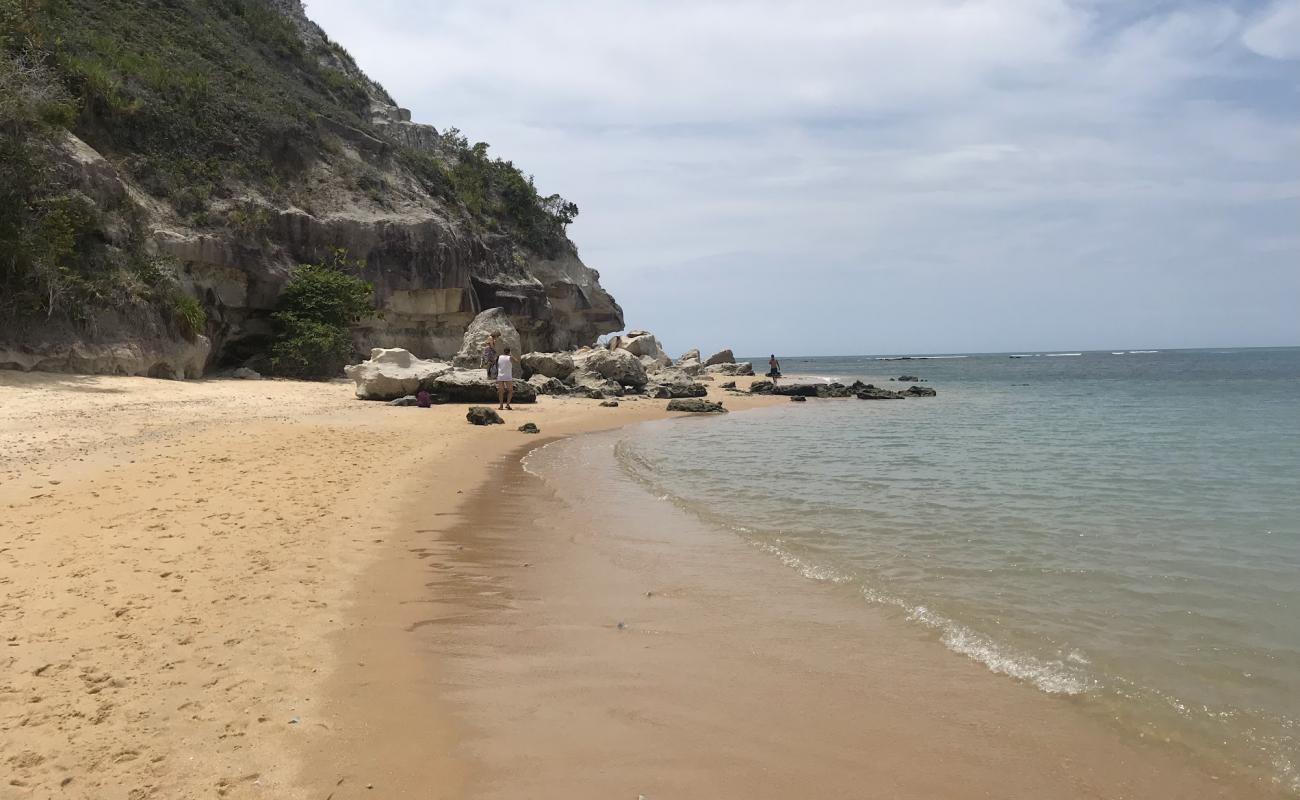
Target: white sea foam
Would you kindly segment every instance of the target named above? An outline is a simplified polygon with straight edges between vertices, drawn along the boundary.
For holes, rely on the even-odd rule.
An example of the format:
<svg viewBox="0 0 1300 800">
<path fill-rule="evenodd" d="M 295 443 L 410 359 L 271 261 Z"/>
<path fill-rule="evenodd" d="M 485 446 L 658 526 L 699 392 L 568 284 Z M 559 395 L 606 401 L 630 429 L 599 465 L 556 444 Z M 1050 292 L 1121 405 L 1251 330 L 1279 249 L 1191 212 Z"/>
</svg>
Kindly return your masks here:
<svg viewBox="0 0 1300 800">
<path fill-rule="evenodd" d="M 531 463 L 534 456 L 540 453 L 541 451 L 562 440 L 555 440 L 531 449 L 522 457 L 520 461 L 521 465 L 526 472 L 536 477 L 541 477 L 543 476 L 531 467 Z"/>
<path fill-rule="evenodd" d="M 776 544 L 756 542 L 758 548 L 777 556 L 783 564 L 794 569 L 805 577 L 813 580 L 836 583 L 843 583 L 851 581 L 852 577 L 834 569 L 810 563 L 798 557 Z"/>
<path fill-rule="evenodd" d="M 1082 356 L 1083 353 L 1075 352 L 1073 353 L 1048 353 L 1043 355 L 1049 357 Z"/>
<path fill-rule="evenodd" d="M 1082 670 L 1058 661 L 1045 661 L 1030 655 L 1017 653 L 970 629 L 921 605 L 912 605 L 898 598 L 864 587 L 861 594 L 870 602 L 896 607 L 905 612 L 909 620 L 917 622 L 937 631 L 944 645 L 953 651 L 985 665 L 990 671 L 1028 682 L 1048 694 L 1079 695 L 1088 690 L 1089 682 Z"/>
</svg>

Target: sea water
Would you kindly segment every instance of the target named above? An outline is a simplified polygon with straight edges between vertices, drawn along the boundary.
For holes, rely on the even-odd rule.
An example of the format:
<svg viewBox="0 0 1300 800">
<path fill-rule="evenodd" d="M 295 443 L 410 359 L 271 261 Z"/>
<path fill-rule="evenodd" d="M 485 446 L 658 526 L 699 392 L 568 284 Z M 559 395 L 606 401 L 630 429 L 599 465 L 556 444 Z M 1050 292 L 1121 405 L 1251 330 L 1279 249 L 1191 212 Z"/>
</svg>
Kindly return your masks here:
<svg viewBox="0 0 1300 800">
<path fill-rule="evenodd" d="M 1133 736 L 1161 739 L 1228 768 L 1263 776 L 1288 793 L 1300 792 L 1300 348 L 1175 351 L 1033 352 L 887 360 L 877 357 L 781 359 L 786 373 L 901 387 L 887 378 L 913 374 L 938 391 L 938 397 L 891 401 L 817 400 L 707 420 L 671 420 L 629 428 L 615 449 L 622 468 L 651 492 L 715 522 L 720 535 L 738 535 L 813 580 L 846 584 L 867 603 L 932 632 L 936 642 L 1004 677 L 1068 699 L 1084 713 L 1104 715 Z"/>
</svg>

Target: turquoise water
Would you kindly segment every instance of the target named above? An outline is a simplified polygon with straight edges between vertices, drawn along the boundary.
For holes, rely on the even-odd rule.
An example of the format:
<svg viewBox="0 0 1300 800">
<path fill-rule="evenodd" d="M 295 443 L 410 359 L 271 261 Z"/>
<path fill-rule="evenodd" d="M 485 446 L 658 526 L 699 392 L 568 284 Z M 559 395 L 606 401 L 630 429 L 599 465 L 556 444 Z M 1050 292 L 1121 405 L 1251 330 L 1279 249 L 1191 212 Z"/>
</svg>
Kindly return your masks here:
<svg viewBox="0 0 1300 800">
<path fill-rule="evenodd" d="M 932 631 L 937 641 L 997 673 L 1074 700 L 1087 713 L 1105 715 L 1133 735 L 1167 740 L 1226 767 L 1261 776 L 1288 792 L 1300 794 L 1300 355 L 1300 348 L 1065 354 L 1005 354 L 904 361 L 859 358 L 781 359 L 786 373 L 885 383 L 889 376 L 918 375 L 939 391 L 937 398 L 896 401 L 821 400 L 704 420 L 673 420 L 631 428 L 616 450 L 624 469 L 655 492 L 728 527 L 813 580 L 834 581 L 858 588 L 864 601 Z"/>
</svg>

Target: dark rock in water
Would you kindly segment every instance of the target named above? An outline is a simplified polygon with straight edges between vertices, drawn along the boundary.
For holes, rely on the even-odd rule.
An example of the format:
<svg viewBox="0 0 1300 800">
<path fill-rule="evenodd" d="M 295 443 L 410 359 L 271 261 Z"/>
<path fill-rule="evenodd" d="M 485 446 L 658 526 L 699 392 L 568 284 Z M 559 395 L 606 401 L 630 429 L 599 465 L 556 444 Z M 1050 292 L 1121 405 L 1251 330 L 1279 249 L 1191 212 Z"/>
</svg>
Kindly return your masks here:
<svg viewBox="0 0 1300 800">
<path fill-rule="evenodd" d="M 868 384 L 866 384 L 860 380 L 856 380 L 847 387 L 850 392 L 855 394 L 860 391 L 866 388 Z"/>
<path fill-rule="evenodd" d="M 825 398 L 843 398 L 851 396 L 853 394 L 846 385 L 836 382 L 817 386 L 817 396 Z"/>
<path fill-rule="evenodd" d="M 421 382 L 420 388 L 429 391 L 431 395 L 441 395 L 453 402 L 498 402 L 497 386 L 495 381 L 488 378 L 484 370 L 454 370 Z M 524 381 L 517 379 L 513 381 L 514 393 L 512 403 L 536 403 L 537 391 L 534 386 Z"/>
<path fill-rule="evenodd" d="M 477 425 L 504 424 L 504 421 L 498 413 L 494 410 L 486 407 L 478 406 L 473 406 L 468 409 L 466 416 L 467 420 L 472 424 Z"/>
<path fill-rule="evenodd" d="M 915 376 L 908 375 L 898 376 L 897 381 L 902 382 L 916 382 L 921 380 L 919 377 Z"/>
<path fill-rule="evenodd" d="M 403 397 L 397 398 L 388 402 L 388 405 L 402 407 L 414 406 L 418 405 L 418 399 L 413 395 L 408 395 Z"/>
<path fill-rule="evenodd" d="M 619 401 L 613 400 L 606 400 L 598 404 L 602 407 L 616 407 L 620 406 Z"/>
<path fill-rule="evenodd" d="M 721 403 L 713 402 L 697 398 L 680 398 L 670 400 L 667 407 L 668 411 L 679 411 L 701 413 L 727 413 Z"/>
<path fill-rule="evenodd" d="M 770 392 L 766 393 L 785 396 L 792 396 L 796 395 L 810 397 L 819 397 L 818 384 L 779 384 L 773 386 Z"/>
<path fill-rule="evenodd" d="M 519 426 L 518 431 L 527 434 L 536 434 L 541 432 L 537 425 L 531 422 L 529 422 Z"/>
<path fill-rule="evenodd" d="M 937 396 L 937 391 L 932 388 L 914 385 L 904 391 L 904 394 L 914 397 L 932 397 Z"/>
<path fill-rule="evenodd" d="M 724 383 L 720 384 L 720 388 L 727 389 L 732 389 L 736 388 L 736 381 L 729 381 Z"/>
<path fill-rule="evenodd" d="M 795 395 L 790 397 L 791 401 L 796 402 L 807 402 L 807 397 L 800 395 Z"/>
<path fill-rule="evenodd" d="M 750 384 L 749 391 L 752 394 L 772 394 L 774 387 L 773 381 L 764 379 L 754 381 Z"/>
<path fill-rule="evenodd" d="M 902 399 L 906 396 L 901 393 L 879 388 L 868 383 L 863 389 L 856 394 L 857 399 L 868 400 Z"/>
</svg>

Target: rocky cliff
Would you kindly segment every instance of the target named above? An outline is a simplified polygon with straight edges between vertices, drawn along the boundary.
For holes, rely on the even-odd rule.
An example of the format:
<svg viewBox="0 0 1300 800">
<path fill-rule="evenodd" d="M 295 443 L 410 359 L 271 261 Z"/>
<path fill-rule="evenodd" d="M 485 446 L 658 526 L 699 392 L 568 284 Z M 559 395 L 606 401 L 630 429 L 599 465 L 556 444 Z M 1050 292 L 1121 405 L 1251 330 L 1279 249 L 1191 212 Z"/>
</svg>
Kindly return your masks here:
<svg viewBox="0 0 1300 800">
<path fill-rule="evenodd" d="M 5 21 L 6 84 L 52 101 L 59 114 L 36 108 L 49 142 L 29 150 L 52 165 L 29 193 L 52 196 L 54 185 L 80 210 L 69 247 L 1 274 L 12 302 L 0 302 L 0 366 L 178 376 L 261 360 L 271 334 L 270 313 L 295 264 L 318 261 L 339 247 L 363 265 L 363 277 L 375 285 L 378 314 L 355 327 L 357 351 L 400 346 L 423 358 L 451 357 L 475 313 L 494 306 L 506 309 L 529 351 L 576 347 L 623 327 L 622 312 L 563 232 L 577 208 L 555 195 L 544 198 L 512 163 L 488 157 L 486 144 L 471 144 L 458 132 L 416 123 L 306 16 L 300 0 L 171 0 L 148 4 L 119 0 L 29 0 Z M 35 125 L 12 124 L 6 136 L 29 135 Z M 21 228 L 7 247 L 22 254 Z M 185 298 L 197 299 L 203 314 L 194 314 Z"/>
</svg>

